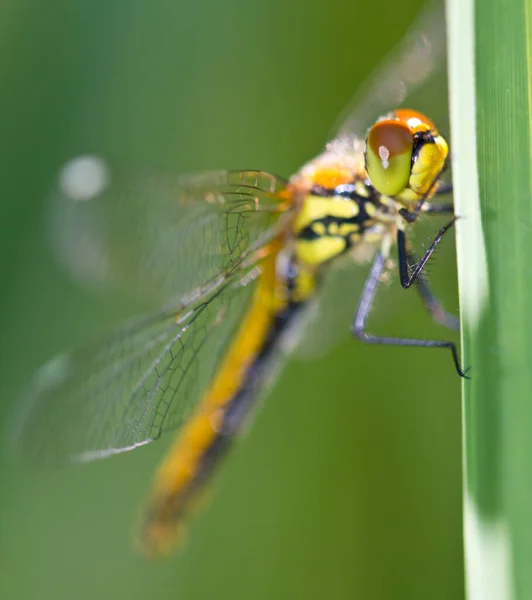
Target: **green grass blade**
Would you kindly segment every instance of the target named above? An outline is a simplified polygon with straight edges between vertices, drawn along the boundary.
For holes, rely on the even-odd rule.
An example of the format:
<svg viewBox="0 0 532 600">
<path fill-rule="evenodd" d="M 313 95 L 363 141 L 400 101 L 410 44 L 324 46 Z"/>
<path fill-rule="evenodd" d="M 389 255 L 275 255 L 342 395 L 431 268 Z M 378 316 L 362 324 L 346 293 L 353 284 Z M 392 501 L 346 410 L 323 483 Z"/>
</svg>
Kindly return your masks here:
<svg viewBox="0 0 532 600">
<path fill-rule="evenodd" d="M 532 466 L 532 276 L 529 258 L 532 254 L 532 224 L 530 60 L 532 55 L 531 0 L 477 0 L 448 0 L 449 59 L 453 156 L 456 212 L 462 217 L 457 227 L 457 244 L 464 362 L 472 366 L 471 379 L 463 384 L 464 446 L 464 511 L 467 596 L 469 600 L 532 598 Z"/>
</svg>

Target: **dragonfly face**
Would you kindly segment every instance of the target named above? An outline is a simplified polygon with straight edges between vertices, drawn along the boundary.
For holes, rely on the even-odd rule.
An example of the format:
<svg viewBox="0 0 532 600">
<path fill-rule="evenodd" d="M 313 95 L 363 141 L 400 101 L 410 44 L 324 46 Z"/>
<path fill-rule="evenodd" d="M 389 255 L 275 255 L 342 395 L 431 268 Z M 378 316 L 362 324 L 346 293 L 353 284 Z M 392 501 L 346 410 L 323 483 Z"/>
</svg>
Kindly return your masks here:
<svg viewBox="0 0 532 600">
<path fill-rule="evenodd" d="M 357 108 L 324 152 L 288 181 L 261 171 L 221 171 L 181 177 L 144 177 L 89 162 L 90 172 L 106 172 L 100 186 L 87 186 L 81 203 L 71 169 L 80 165 L 75 160 L 64 169 L 56 196 L 63 253 L 75 268 L 94 277 L 104 277 L 121 286 L 155 290 L 163 308 L 124 325 L 105 338 L 50 361 L 35 377 L 28 391 L 32 399 L 18 434 L 21 451 L 35 461 L 87 462 L 139 447 L 182 425 L 183 429 L 156 477 L 139 536 L 141 548 L 148 555 L 166 554 L 177 541 L 184 522 L 199 502 L 209 478 L 252 413 L 261 390 L 270 382 L 286 341 L 319 288 L 323 273 L 341 256 L 357 255 L 362 247 L 376 254 L 352 327 L 354 335 L 369 343 L 450 348 L 458 372 L 463 376 L 453 342 L 379 337 L 366 333 L 365 324 L 390 248 L 397 243 L 401 282 L 406 288 L 416 281 L 428 311 L 443 324 L 455 329 L 456 319 L 444 312 L 419 274 L 437 244 L 452 223 L 442 229 L 421 260 L 416 260 L 405 234 L 420 213 L 452 212 L 452 206 L 432 204 L 447 157 L 447 145 L 432 122 L 420 113 L 403 109 L 388 113 L 394 94 L 384 99 L 380 90 Z M 408 69 L 417 64 L 426 74 L 438 64 L 443 50 L 440 11 L 421 20 L 424 45 L 418 33 L 412 34 L 393 70 L 392 81 L 409 82 Z M 385 101 L 384 120 L 356 118 L 368 108 L 378 110 Z"/>
<path fill-rule="evenodd" d="M 346 253 L 362 244 L 380 241 L 386 235 L 393 236 L 397 227 L 404 228 L 404 221 L 399 212 L 401 208 L 414 208 L 417 202 L 428 203 L 437 190 L 438 180 L 444 168 L 448 153 L 447 143 L 427 117 L 417 111 L 401 109 L 381 118 L 369 129 L 363 149 L 358 145 L 351 154 L 327 151 L 304 167 L 291 181 L 290 192 L 297 198 L 301 198 L 301 207 L 295 219 L 296 253 L 299 262 L 308 265 L 318 266 Z"/>
<path fill-rule="evenodd" d="M 393 197 L 408 208 L 422 197 L 426 196 L 426 201 L 430 200 L 431 187 L 443 171 L 448 154 L 447 143 L 437 130 L 435 125 L 424 115 L 416 111 L 402 109 L 393 112 L 389 117 L 379 120 L 369 131 L 366 139 L 365 158 L 366 171 L 373 187 L 381 193 Z"/>
</svg>

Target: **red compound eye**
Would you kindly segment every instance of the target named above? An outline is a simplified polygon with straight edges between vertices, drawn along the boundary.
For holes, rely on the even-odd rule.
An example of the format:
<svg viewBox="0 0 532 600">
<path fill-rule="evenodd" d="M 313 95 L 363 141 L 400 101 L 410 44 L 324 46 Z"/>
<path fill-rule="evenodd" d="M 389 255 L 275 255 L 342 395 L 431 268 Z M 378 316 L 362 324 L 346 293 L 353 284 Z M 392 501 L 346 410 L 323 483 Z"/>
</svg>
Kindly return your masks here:
<svg viewBox="0 0 532 600">
<path fill-rule="evenodd" d="M 413 147 L 413 134 L 411 128 L 401 119 L 382 120 L 375 124 L 370 130 L 367 137 L 365 154 L 367 174 L 376 190 L 384 195 L 393 196 L 398 194 L 404 190 L 408 183 L 411 172 L 411 163 Z"/>
<path fill-rule="evenodd" d="M 399 109 L 394 112 L 395 117 L 401 122 L 403 123 L 414 133 L 418 131 L 436 131 L 436 126 L 429 118 L 420 112 L 410 109 Z"/>
</svg>

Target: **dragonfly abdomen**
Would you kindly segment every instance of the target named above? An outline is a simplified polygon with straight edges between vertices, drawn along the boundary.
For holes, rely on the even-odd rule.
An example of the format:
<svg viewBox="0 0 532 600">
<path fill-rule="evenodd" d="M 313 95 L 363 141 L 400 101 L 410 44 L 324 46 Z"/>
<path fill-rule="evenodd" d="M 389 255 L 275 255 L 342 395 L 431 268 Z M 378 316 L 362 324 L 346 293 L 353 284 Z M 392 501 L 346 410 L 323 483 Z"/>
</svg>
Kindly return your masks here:
<svg viewBox="0 0 532 600">
<path fill-rule="evenodd" d="M 297 273 L 292 273 L 290 284 L 278 268 L 279 247 L 272 243 L 273 249 L 261 264 L 261 275 L 250 306 L 241 323 L 234 339 L 222 360 L 215 376 L 194 413 L 178 437 L 173 448 L 159 469 L 145 516 L 140 540 L 142 549 L 150 556 L 165 554 L 179 541 L 183 524 L 200 502 L 213 473 L 232 445 L 233 441 L 254 412 L 260 392 L 268 382 L 276 361 L 278 345 L 281 339 L 290 327 L 312 291 L 308 273 L 300 278 Z"/>
</svg>

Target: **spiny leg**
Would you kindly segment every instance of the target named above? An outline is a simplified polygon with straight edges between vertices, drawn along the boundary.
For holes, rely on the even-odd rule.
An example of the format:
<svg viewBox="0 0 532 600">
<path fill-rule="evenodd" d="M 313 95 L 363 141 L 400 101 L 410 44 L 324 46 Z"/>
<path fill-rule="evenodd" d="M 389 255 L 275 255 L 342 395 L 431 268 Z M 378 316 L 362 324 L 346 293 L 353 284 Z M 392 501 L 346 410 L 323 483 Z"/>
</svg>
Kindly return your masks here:
<svg viewBox="0 0 532 600">
<path fill-rule="evenodd" d="M 417 282 L 421 285 L 418 289 L 420 294 L 427 309 L 431 314 L 435 321 L 452 329 L 458 330 L 459 326 L 458 320 L 453 315 L 445 312 L 438 301 L 430 290 L 425 280 L 418 274 Z M 424 208 L 424 213 L 429 215 L 448 214 L 454 214 L 454 208 L 453 204 L 446 203 L 444 204 L 432 202 Z M 440 182 L 439 187 L 434 194 L 446 194 L 452 192 L 452 183 L 444 183 Z M 408 251 L 407 258 L 413 265 L 417 260 L 412 253 Z"/>
<path fill-rule="evenodd" d="M 448 328 L 455 331 L 459 331 L 459 319 L 455 316 L 445 310 L 442 304 L 434 294 L 425 278 L 423 273 L 419 273 L 416 280 L 416 289 L 421 297 L 425 307 L 435 322 Z M 417 264 L 418 259 L 405 239 L 405 249 L 407 265 L 412 265 Z M 402 248 L 400 252 L 402 256 Z"/>
<path fill-rule="evenodd" d="M 416 288 L 421 297 L 425 307 L 435 322 L 454 331 L 459 331 L 460 323 L 458 318 L 454 315 L 446 311 L 441 303 L 431 290 L 426 280 L 423 276 L 418 276 Z M 415 258 L 413 254 L 409 252 L 408 259 L 415 263 Z"/>
<path fill-rule="evenodd" d="M 408 253 L 406 246 L 406 240 L 404 230 L 398 229 L 397 235 L 398 257 L 399 269 L 401 285 L 404 289 L 408 288 L 417 280 L 426 264 L 429 259 L 447 231 L 454 225 L 457 217 L 454 217 L 448 224 L 441 228 L 431 244 L 420 260 L 416 265 L 411 274 L 409 274 Z"/>
<path fill-rule="evenodd" d="M 351 329 L 353 334 L 362 341 L 374 344 L 406 346 L 416 347 L 437 348 L 447 348 L 451 351 L 455 367 L 458 374 L 462 377 L 468 378 L 465 371 L 461 369 L 455 344 L 451 341 L 429 340 L 395 337 L 376 336 L 369 334 L 365 331 L 366 324 L 375 296 L 379 281 L 385 265 L 385 257 L 380 251 L 376 256 L 363 289 Z"/>
</svg>

